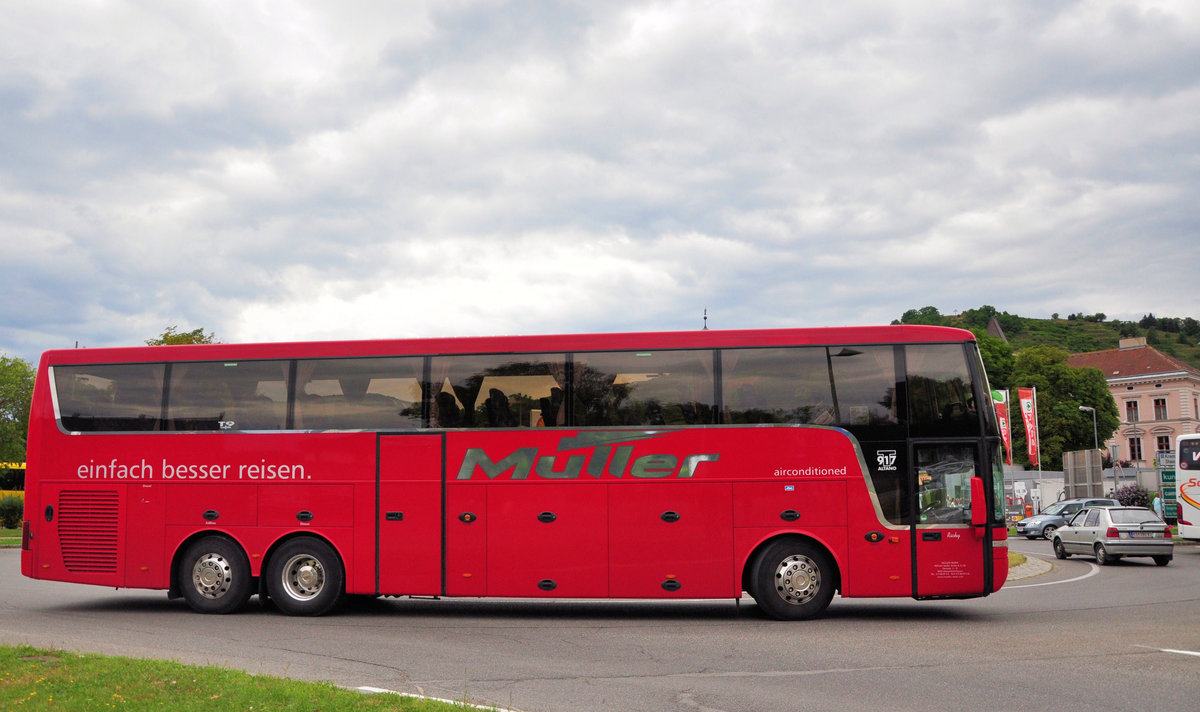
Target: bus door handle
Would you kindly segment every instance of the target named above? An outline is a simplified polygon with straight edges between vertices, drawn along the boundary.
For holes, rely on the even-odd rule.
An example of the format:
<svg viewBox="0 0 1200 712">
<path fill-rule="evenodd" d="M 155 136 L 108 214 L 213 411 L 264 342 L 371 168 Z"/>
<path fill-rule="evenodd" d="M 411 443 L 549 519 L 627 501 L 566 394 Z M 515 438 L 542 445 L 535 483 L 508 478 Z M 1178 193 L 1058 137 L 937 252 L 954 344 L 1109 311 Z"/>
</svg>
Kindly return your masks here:
<svg viewBox="0 0 1200 712">
<path fill-rule="evenodd" d="M 403 521 L 403 512 L 390 511 L 385 513 L 385 521 Z"/>
<path fill-rule="evenodd" d="M 307 523 L 314 519 L 314 515 L 311 511 L 303 510 L 297 513 L 296 517 L 299 521 Z"/>
<path fill-rule="evenodd" d="M 667 523 L 674 523 L 679 521 L 681 517 L 679 513 L 675 511 L 666 511 L 660 515 L 661 520 Z"/>
<path fill-rule="evenodd" d="M 791 509 L 781 511 L 780 517 L 783 521 L 792 522 L 799 520 L 801 516 L 797 510 Z"/>
<path fill-rule="evenodd" d="M 544 523 L 551 523 L 556 521 L 556 516 L 553 512 L 545 511 L 537 515 L 537 521 Z"/>
<path fill-rule="evenodd" d="M 203 512 L 202 517 L 207 521 L 214 521 L 218 519 L 220 515 L 217 510 L 210 509 Z"/>
<path fill-rule="evenodd" d="M 922 533 L 922 541 L 942 541 L 942 533 L 935 531 L 926 531 Z"/>
</svg>

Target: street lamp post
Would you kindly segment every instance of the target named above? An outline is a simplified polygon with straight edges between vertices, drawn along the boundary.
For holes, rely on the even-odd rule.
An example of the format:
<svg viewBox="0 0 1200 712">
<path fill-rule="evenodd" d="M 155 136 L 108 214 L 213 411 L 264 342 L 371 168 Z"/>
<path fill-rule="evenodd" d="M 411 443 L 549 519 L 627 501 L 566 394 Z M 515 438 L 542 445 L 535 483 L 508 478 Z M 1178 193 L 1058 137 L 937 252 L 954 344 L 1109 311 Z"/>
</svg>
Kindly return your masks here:
<svg viewBox="0 0 1200 712">
<path fill-rule="evenodd" d="M 1092 416 L 1093 421 L 1094 449 L 1099 450 L 1098 443 L 1098 436 L 1096 414 L 1095 409 L 1092 407 L 1082 405 L 1078 407 L 1080 411 L 1090 412 Z"/>
</svg>

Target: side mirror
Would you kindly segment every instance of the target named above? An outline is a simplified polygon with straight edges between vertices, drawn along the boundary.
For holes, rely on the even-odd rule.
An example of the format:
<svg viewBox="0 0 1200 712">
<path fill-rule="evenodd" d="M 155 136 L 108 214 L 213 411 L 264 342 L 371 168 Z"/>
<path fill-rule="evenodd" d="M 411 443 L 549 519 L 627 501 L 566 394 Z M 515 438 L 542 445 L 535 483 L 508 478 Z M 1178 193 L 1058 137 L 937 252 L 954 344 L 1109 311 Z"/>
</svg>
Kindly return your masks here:
<svg viewBox="0 0 1200 712">
<path fill-rule="evenodd" d="M 971 487 L 971 524 L 974 526 L 983 526 L 987 524 L 989 519 L 986 498 L 986 492 L 982 477 L 972 477 L 970 481 Z"/>
</svg>

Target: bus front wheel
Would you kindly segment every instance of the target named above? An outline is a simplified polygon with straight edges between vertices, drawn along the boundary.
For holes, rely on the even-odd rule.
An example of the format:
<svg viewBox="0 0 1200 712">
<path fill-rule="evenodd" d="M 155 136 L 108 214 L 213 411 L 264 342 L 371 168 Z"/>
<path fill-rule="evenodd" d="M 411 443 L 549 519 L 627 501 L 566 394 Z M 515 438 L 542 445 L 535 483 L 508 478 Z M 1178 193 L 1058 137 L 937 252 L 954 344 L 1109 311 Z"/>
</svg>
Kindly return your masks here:
<svg viewBox="0 0 1200 712">
<path fill-rule="evenodd" d="M 241 548 L 227 538 L 216 536 L 206 536 L 189 545 L 180 561 L 177 571 L 177 586 L 189 606 L 196 612 L 222 614 L 234 612 L 244 605 L 252 593 L 252 579 L 248 561 Z"/>
<path fill-rule="evenodd" d="M 344 571 L 340 560 L 333 548 L 324 541 L 311 537 L 298 537 L 283 544 L 272 556 L 267 571 L 267 589 L 271 599 L 287 615 L 314 616 L 322 615 L 335 608 L 342 598 L 344 582 Z"/>
<path fill-rule="evenodd" d="M 816 617 L 826 609 L 833 597 L 836 577 L 832 560 L 822 548 L 808 542 L 790 539 L 783 539 L 770 544 L 756 558 L 751 577 L 754 588 L 751 592 L 760 608 L 766 615 L 777 620 L 798 620 Z"/>
</svg>

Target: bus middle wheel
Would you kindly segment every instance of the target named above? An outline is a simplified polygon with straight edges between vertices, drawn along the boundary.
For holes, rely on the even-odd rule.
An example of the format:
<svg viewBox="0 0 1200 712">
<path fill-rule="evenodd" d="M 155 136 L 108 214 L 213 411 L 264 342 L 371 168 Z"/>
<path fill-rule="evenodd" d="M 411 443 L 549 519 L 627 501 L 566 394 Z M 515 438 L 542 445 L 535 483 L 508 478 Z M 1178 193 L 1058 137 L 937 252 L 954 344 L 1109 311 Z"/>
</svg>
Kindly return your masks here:
<svg viewBox="0 0 1200 712">
<path fill-rule="evenodd" d="M 288 615 L 312 616 L 323 615 L 337 606 L 343 597 L 344 573 L 341 561 L 333 548 L 323 541 L 312 537 L 298 537 L 283 544 L 272 556 L 268 566 L 266 584 L 271 601 Z"/>
<path fill-rule="evenodd" d="M 189 606 L 196 612 L 222 614 L 234 612 L 244 605 L 252 593 L 252 580 L 248 560 L 239 546 L 227 538 L 219 536 L 206 536 L 190 544 L 179 561 L 176 573 L 176 585 Z"/>
</svg>

